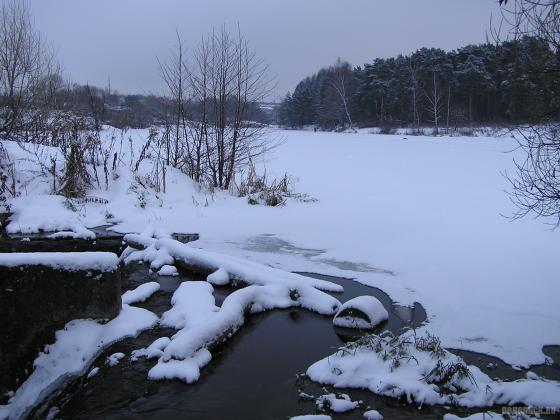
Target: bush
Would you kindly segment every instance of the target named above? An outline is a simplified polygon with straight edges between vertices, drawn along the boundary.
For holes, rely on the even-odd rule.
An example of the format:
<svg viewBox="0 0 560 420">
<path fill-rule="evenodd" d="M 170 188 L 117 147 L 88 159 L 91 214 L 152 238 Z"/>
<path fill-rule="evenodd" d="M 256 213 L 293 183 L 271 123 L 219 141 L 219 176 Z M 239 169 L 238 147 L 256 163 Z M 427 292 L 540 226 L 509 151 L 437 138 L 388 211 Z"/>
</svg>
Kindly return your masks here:
<svg viewBox="0 0 560 420">
<path fill-rule="evenodd" d="M 258 175 L 253 164 L 250 163 L 246 176 L 242 176 L 240 184 L 236 188 L 236 192 L 239 197 L 246 197 L 249 204 L 254 205 L 261 204 L 274 207 L 285 205 L 287 198 L 293 198 L 300 201 L 317 201 L 311 198 L 304 194 L 295 193 L 293 190 L 294 178 L 286 174 L 282 177 L 278 179 L 273 179 L 269 181 L 267 178 L 266 172 L 262 175 Z"/>
</svg>

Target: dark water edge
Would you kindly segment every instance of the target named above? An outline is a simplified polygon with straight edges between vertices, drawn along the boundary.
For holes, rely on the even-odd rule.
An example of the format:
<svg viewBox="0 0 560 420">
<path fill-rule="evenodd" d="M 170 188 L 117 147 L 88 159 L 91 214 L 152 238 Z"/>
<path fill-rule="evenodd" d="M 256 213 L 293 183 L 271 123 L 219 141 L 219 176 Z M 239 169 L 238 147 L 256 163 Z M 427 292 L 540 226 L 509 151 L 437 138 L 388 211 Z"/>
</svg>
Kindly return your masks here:
<svg viewBox="0 0 560 420">
<path fill-rule="evenodd" d="M 91 367 L 100 367 L 99 373 L 90 379 L 78 378 L 35 410 L 29 418 L 45 418 L 49 412 L 59 419 L 269 419 L 285 419 L 296 415 L 316 413 L 314 401 L 299 401 L 299 391 L 318 396 L 327 392 L 345 392 L 355 400 L 362 400 L 364 405 L 352 412 L 331 416 L 335 418 L 361 419 L 365 410 L 376 408 L 388 419 L 406 419 L 410 418 L 439 419 L 448 412 L 467 415 L 481 410 L 446 409 L 442 406 L 417 408 L 402 400 L 379 397 L 366 390 L 342 390 L 320 385 L 297 375 L 303 373 L 313 363 L 333 353 L 340 346 L 357 335 L 349 330 L 333 327 L 331 319 L 299 308 L 277 310 L 250 316 L 240 331 L 225 344 L 215 349 L 211 363 L 202 369 L 199 381 L 190 385 L 177 381 L 151 381 L 146 378 L 149 370 L 158 359 L 129 361 L 131 351 L 150 345 L 157 338 L 175 334 L 173 329 L 154 329 L 114 344 L 95 360 Z M 357 296 L 366 294 L 377 296 L 389 312 L 389 320 L 377 328 L 376 332 L 388 330 L 398 334 L 404 327 L 419 326 L 426 320 L 426 314 L 420 303 L 410 307 L 395 305 L 385 293 L 378 289 L 369 287 L 350 280 L 305 273 L 310 276 L 335 282 L 344 286 L 344 293 L 333 295 L 343 302 Z M 179 277 L 160 277 L 150 273 L 144 264 L 133 264 L 127 268 L 123 290 L 131 289 L 147 281 L 158 281 L 162 288 L 146 302 L 138 305 L 154 312 L 159 316 L 171 307 L 171 296 L 182 281 L 201 281 L 204 279 L 182 273 Z M 123 352 L 127 356 L 117 366 L 107 367 L 104 359 L 115 352 Z M 216 286 L 214 295 L 218 305 L 235 289 Z"/>
</svg>

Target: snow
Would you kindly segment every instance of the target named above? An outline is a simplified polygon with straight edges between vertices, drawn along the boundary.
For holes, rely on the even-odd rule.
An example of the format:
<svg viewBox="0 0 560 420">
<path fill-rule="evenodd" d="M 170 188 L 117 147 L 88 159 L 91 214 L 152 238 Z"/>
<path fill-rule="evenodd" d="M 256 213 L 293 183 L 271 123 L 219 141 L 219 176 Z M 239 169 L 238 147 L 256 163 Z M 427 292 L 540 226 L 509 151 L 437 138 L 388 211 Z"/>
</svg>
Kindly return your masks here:
<svg viewBox="0 0 560 420">
<path fill-rule="evenodd" d="M 299 178 L 296 189 L 317 198 L 318 202 L 306 203 L 291 200 L 283 207 L 248 206 L 246 200 L 220 191 L 206 192 L 178 171 L 168 168 L 166 193 L 156 193 L 149 189 L 135 188 L 134 176 L 127 167 L 120 166 L 108 189 L 95 189 L 87 193 L 108 200 L 106 205 L 86 203 L 76 211 L 69 210 L 63 197 L 49 195 L 52 178 L 42 176 L 38 165 L 31 165 L 35 155 L 22 152 L 14 142 L 3 142 L 16 163 L 16 170 L 23 180 L 20 196 L 10 200 L 13 215 L 7 228 L 9 232 L 70 231 L 111 223 L 117 232 L 140 233 L 149 225 L 156 231 L 200 233 L 201 239 L 194 244 L 202 252 L 228 255 L 243 262 L 249 261 L 289 271 L 313 272 L 349 278 L 382 289 L 397 303 L 407 306 L 419 301 L 427 311 L 429 323 L 417 332 L 424 333 L 427 329 L 441 338 L 445 347 L 469 350 L 496 356 L 512 365 L 527 366 L 546 362 L 543 345 L 560 345 L 560 313 L 557 308 L 560 237 L 540 220 L 528 218 L 513 222 L 502 216 L 511 214 L 514 209 L 504 191 L 510 187 L 501 172 L 513 169 L 512 159 L 520 152 L 504 153 L 515 148 L 515 141 L 507 137 L 415 137 L 385 136 L 366 132 L 343 134 L 289 130 L 272 132 L 271 137 L 284 139 L 282 145 L 255 164 L 266 168 L 268 176 L 280 176 L 287 172 Z M 168 251 L 153 248 L 153 268 L 175 264 Z M 229 262 L 212 271 L 223 270 L 209 280 L 216 283 L 235 280 Z M 133 146 L 140 148 L 148 130 L 129 130 Z M 101 134 L 109 139 L 111 130 Z M 140 206 L 140 193 L 146 205 Z"/>
<path fill-rule="evenodd" d="M 138 349 L 133 351 L 130 358 L 132 362 L 136 362 L 139 358 L 144 357 L 148 359 L 161 357 L 163 354 L 163 349 L 169 344 L 170 340 L 168 337 L 160 337 L 154 341 L 151 345 L 146 348 Z"/>
<path fill-rule="evenodd" d="M 160 289 L 160 284 L 157 282 L 148 282 L 140 285 L 133 290 L 125 292 L 122 296 L 122 303 L 128 305 L 132 304 L 146 301 L 148 299 L 156 292 Z"/>
<path fill-rule="evenodd" d="M 211 360 L 211 355 L 207 348 L 232 336 L 245 323 L 245 313 L 254 313 L 277 308 L 285 308 L 302 305 L 299 298 L 292 295 L 291 284 L 286 284 L 284 277 L 276 278 L 272 277 L 263 285 L 251 285 L 233 292 L 225 299 L 220 307 L 216 306 L 213 287 L 209 282 L 197 281 L 183 282 L 174 293 L 171 302 L 173 307 L 163 314 L 160 321 L 161 326 L 174 328 L 180 330 L 169 340 L 157 340 L 147 349 L 141 349 L 132 354 L 135 358 L 147 355 L 159 356 L 158 363 L 148 372 L 148 378 L 153 380 L 172 379 L 179 379 L 189 383 L 197 381 L 200 375 L 200 369 Z M 297 290 L 304 294 L 314 290 L 318 295 L 306 297 L 310 302 L 310 309 L 319 312 L 326 310 L 331 315 L 339 305 L 338 301 L 326 294 L 308 285 L 299 285 Z M 190 248 L 186 245 L 179 244 L 177 249 Z M 183 256 L 189 253 L 183 250 Z M 167 249 L 174 248 L 168 245 Z"/>
<path fill-rule="evenodd" d="M 359 296 L 344 303 L 340 308 L 333 320 L 333 324 L 340 327 L 366 329 L 373 329 L 381 322 L 388 319 L 388 313 L 381 302 L 376 298 L 372 296 Z M 363 319 L 355 316 L 341 316 L 342 312 L 350 309 L 356 309 L 368 317 L 369 321 Z"/>
<path fill-rule="evenodd" d="M 75 320 L 67 323 L 63 330 L 56 331 L 55 342 L 45 348 L 34 361 L 34 371 L 18 389 L 6 405 L 0 407 L 0 418 L 18 419 L 24 416 L 26 412 L 53 390 L 66 381 L 68 377 L 83 375 L 97 355 L 105 348 L 115 342 L 127 337 L 136 335 L 143 330 L 153 327 L 157 321 L 157 316 L 144 309 L 124 305 L 119 315 L 107 323 L 103 324 L 93 320 Z"/>
<path fill-rule="evenodd" d="M 560 407 L 560 382 L 541 380 L 523 379 L 507 382 L 493 380 L 474 366 L 467 366 L 461 358 L 441 348 L 439 343 L 429 336 L 419 337 L 412 332 L 408 332 L 396 338 L 389 334 L 382 336 L 371 335 L 365 336 L 357 343 L 350 343 L 334 354 L 313 364 L 307 371 L 309 378 L 319 383 L 332 385 L 338 388 L 360 388 L 367 389 L 376 394 L 391 397 L 406 397 L 408 403 L 435 405 L 457 405 L 465 407 L 491 407 L 497 405 L 522 405 L 542 407 Z"/>
<path fill-rule="evenodd" d="M 34 252 L 32 253 L 0 253 L 0 266 L 9 267 L 14 267 L 26 265 L 36 265 L 50 267 L 54 269 L 69 271 L 81 271 L 92 270 L 104 272 L 114 272 L 118 267 L 119 260 L 116 254 L 108 252 Z"/>
<path fill-rule="evenodd" d="M 89 379 L 95 376 L 99 373 L 100 368 L 98 367 L 94 367 L 96 368 L 91 369 L 89 373 L 87 374 L 86 378 Z"/>
<path fill-rule="evenodd" d="M 363 417 L 367 420 L 383 420 L 383 416 L 376 410 L 370 410 L 365 412 L 364 411 Z"/>
<path fill-rule="evenodd" d="M 52 234 L 48 235 L 48 238 L 53 239 L 67 238 L 78 239 L 88 239 L 92 240 L 96 238 L 95 233 L 81 226 L 77 225 L 73 228 L 77 231 L 64 231 L 56 232 Z"/>
<path fill-rule="evenodd" d="M 207 278 L 208 282 L 217 279 L 219 285 L 224 285 L 223 281 L 225 277 L 222 273 L 227 271 L 227 278 L 235 280 L 245 284 L 267 286 L 274 286 L 266 291 L 282 287 L 282 297 L 278 307 L 287 307 L 284 299 L 294 295 L 292 306 L 296 305 L 326 315 L 334 314 L 340 306 L 340 302 L 335 298 L 321 291 L 323 290 L 337 292 L 343 291 L 342 287 L 334 283 L 284 271 L 230 256 L 207 251 L 196 248 L 189 244 L 185 244 L 168 238 L 151 239 L 143 235 L 126 235 L 125 240 L 143 244 L 148 247 L 143 250 L 136 250 L 128 248 L 121 257 L 127 263 L 139 260 L 150 262 L 152 266 L 159 265 L 161 261 L 170 260 L 181 262 L 202 269 L 213 271 Z M 267 302 L 265 306 L 269 309 L 275 307 Z"/>
<path fill-rule="evenodd" d="M 352 401 L 348 395 L 342 394 L 340 398 L 333 394 L 326 394 L 319 397 L 316 401 L 317 409 L 322 410 L 329 410 L 336 413 L 342 413 L 346 412 L 351 411 L 359 407 L 359 402 Z"/>
<path fill-rule="evenodd" d="M 162 268 L 158 271 L 158 275 L 163 276 L 177 276 L 178 274 L 177 268 L 171 265 L 165 265 L 161 267 Z"/>
<path fill-rule="evenodd" d="M 332 418 L 331 416 L 325 415 L 301 415 L 299 416 L 291 417 L 290 420 L 331 420 Z"/>
<path fill-rule="evenodd" d="M 495 412 L 489 411 L 490 412 L 478 413 L 465 417 L 461 417 L 451 414 L 445 414 L 443 418 L 445 420 L 461 420 L 459 419 L 468 420 L 504 420 L 503 416 Z"/>
<path fill-rule="evenodd" d="M 119 364 L 121 359 L 125 358 L 125 354 L 121 352 L 118 352 L 111 355 L 107 358 L 106 363 L 110 368 Z"/>
<path fill-rule="evenodd" d="M 230 278 L 228 273 L 225 269 L 221 268 L 220 268 L 206 278 L 209 282 L 215 285 L 226 285 L 230 283 Z"/>
<path fill-rule="evenodd" d="M 200 369 L 210 362 L 212 357 L 210 352 L 206 348 L 201 348 L 189 356 L 179 360 L 176 359 L 164 361 L 161 357 L 156 365 L 148 372 L 148 378 L 154 380 L 159 380 L 166 379 L 170 380 L 175 379 L 181 380 L 188 384 L 195 382 L 200 378 Z"/>
</svg>

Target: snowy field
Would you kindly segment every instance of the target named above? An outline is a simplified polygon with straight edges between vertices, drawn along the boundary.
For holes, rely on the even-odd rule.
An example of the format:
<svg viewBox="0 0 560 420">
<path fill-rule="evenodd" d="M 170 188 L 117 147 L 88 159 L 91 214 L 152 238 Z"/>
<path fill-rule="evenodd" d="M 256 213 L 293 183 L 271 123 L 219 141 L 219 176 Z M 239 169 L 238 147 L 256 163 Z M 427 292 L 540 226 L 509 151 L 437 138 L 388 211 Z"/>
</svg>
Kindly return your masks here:
<svg viewBox="0 0 560 420">
<path fill-rule="evenodd" d="M 512 365 L 525 366 L 547 362 L 542 346 L 560 344 L 560 315 L 557 309 L 559 291 L 558 233 L 539 220 L 526 219 L 513 222 L 504 217 L 514 210 L 504 191 L 508 186 L 501 172 L 512 168 L 514 140 L 510 138 L 446 138 L 385 136 L 363 132 L 339 134 L 290 131 L 270 132 L 271 138 L 284 140 L 258 164 L 272 177 L 287 173 L 300 178 L 295 189 L 318 200 L 310 202 L 291 200 L 283 207 L 250 206 L 245 198 L 236 198 L 224 192 L 205 192 L 180 173 L 169 169 L 167 193 L 157 193 L 136 183 L 127 165 L 122 164 L 108 186 L 89 193 L 108 202 L 81 204 L 69 211 L 62 197 L 48 195 L 52 178 L 39 172 L 35 162 L 37 156 L 9 143 L 5 143 L 15 161 L 22 196 L 12 201 L 13 218 L 7 229 L 11 232 L 63 231 L 60 235 L 90 237 L 88 228 L 109 224 L 126 234 L 137 242 L 144 241 L 147 250 L 126 254 L 125 259 L 143 259 L 163 275 L 174 275 L 173 259 L 192 259 L 217 271 L 207 279 L 212 284 L 225 284 L 231 275 L 249 278 L 252 285 L 220 310 L 214 306 L 211 286 L 181 299 L 181 288 L 173 303 L 182 316 L 192 310 L 182 304 L 193 299 L 209 303 L 202 313 L 217 313 L 208 319 L 212 329 L 200 325 L 194 337 L 189 330 L 143 351 L 161 358 L 151 374 L 155 378 L 179 377 L 186 370 L 168 371 L 175 357 L 189 363 L 185 381 L 197 380 L 200 368 L 210 360 L 209 352 L 186 354 L 184 348 L 200 349 L 213 329 L 238 328 L 242 323 L 243 307 L 254 302 L 252 311 L 297 305 L 322 313 L 332 313 L 340 303 L 316 289 L 333 290 L 325 283 L 302 280 L 280 271 L 242 263 L 247 260 L 288 271 L 305 271 L 345 277 L 382 289 L 401 305 L 423 304 L 430 321 L 417 332 L 419 336 L 428 332 L 440 338 L 444 347 L 471 350 L 495 356 Z M 544 401 L 536 397 L 534 385 L 524 382 L 504 391 L 505 399 L 480 400 L 480 394 L 465 406 L 541 402 L 549 404 L 560 394 L 557 383 L 542 382 Z M 151 235 L 163 238 L 171 232 L 200 233 L 201 239 L 185 249 L 168 239 L 150 239 Z M 160 287 L 157 283 L 148 283 L 122 297 L 125 304 L 145 300 Z M 322 383 L 353 385 L 321 368 L 327 358 L 308 370 Z M 141 129 L 126 134 L 134 146 L 148 134 Z M 364 386 L 383 394 L 368 376 L 354 386 Z M 340 360 L 341 369 L 371 361 L 349 359 Z M 159 320 L 180 329 L 186 326 L 179 320 Z M 422 398 L 429 403 L 449 403 L 430 397 L 422 390 Z M 297 290 L 299 298 L 295 303 L 288 298 L 291 290 Z M 478 383 L 491 383 L 487 376 L 479 376 Z M 132 333 L 142 327 L 134 325 L 125 332 Z M 115 133 L 108 128 L 104 134 L 106 138 Z M 134 160 L 123 153 L 123 162 Z M 84 370 L 83 362 L 72 371 Z M 148 318 L 145 329 L 155 321 Z"/>
<path fill-rule="evenodd" d="M 289 271 L 306 271 L 354 278 L 363 283 L 381 288 L 400 304 L 422 303 L 430 319 L 425 329 L 441 337 L 445 346 L 482 352 L 499 357 L 510 364 L 525 365 L 545 362 L 542 345 L 560 344 L 560 315 L 557 308 L 560 236 L 541 220 L 510 221 L 500 214 L 511 214 L 513 207 L 504 191 L 509 186 L 500 172 L 512 167 L 514 141 L 510 138 L 440 138 L 278 131 L 270 136 L 283 139 L 283 144 L 265 157 L 268 176 L 290 174 L 299 178 L 296 189 L 317 199 L 312 203 L 291 202 L 280 208 L 247 205 L 246 199 L 219 193 L 203 193 L 183 175 L 169 171 L 167 194 L 144 193 L 145 209 L 139 206 L 138 191 L 130 191 L 131 174 L 123 168 L 108 190 L 93 191 L 91 195 L 106 198 L 109 204 L 86 204 L 73 213 L 62 206 L 63 198 L 43 195 L 50 187 L 48 178 L 42 181 L 30 172 L 29 156 L 11 144 L 10 150 L 21 158 L 15 165 L 21 176 L 30 178 L 21 197 L 13 201 L 14 218 L 8 229 L 12 231 L 32 232 L 38 229 L 82 232 L 82 228 L 116 222 L 115 230 L 128 233 L 140 233 L 148 226 L 170 232 L 199 232 L 202 239 L 196 245 L 204 249 L 244 257 Z M 145 130 L 132 130 L 126 136 L 135 139 L 147 135 Z"/>
</svg>

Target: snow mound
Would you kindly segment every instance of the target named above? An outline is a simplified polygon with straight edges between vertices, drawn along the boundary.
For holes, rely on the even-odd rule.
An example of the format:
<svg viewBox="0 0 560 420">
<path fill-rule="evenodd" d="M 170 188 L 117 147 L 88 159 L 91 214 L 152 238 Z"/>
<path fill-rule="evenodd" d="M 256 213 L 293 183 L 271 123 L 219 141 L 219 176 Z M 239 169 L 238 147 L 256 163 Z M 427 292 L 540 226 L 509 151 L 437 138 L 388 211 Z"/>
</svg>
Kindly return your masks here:
<svg viewBox="0 0 560 420">
<path fill-rule="evenodd" d="M 178 276 L 178 272 L 176 267 L 171 265 L 163 265 L 158 272 L 158 275 L 161 276 Z"/>
<path fill-rule="evenodd" d="M 39 265 L 67 271 L 79 271 L 94 270 L 104 272 L 114 272 L 118 267 L 119 260 L 116 254 L 108 252 L 37 252 L 35 253 L 8 253 L 0 254 L 0 266 L 9 267 L 15 267 L 25 265 Z"/>
<path fill-rule="evenodd" d="M 370 410 L 365 412 L 364 411 L 363 418 L 367 420 L 383 420 L 384 417 L 376 410 Z"/>
<path fill-rule="evenodd" d="M 206 321 L 215 313 L 220 310 L 215 304 L 215 300 L 213 295 L 214 289 L 209 283 L 202 281 L 193 281 L 191 282 L 183 282 L 174 293 L 171 302 L 173 307 L 162 315 L 160 325 L 167 327 L 178 329 L 182 329 L 188 327 L 193 327 Z"/>
<path fill-rule="evenodd" d="M 388 319 L 388 313 L 381 302 L 376 298 L 372 296 L 359 296 L 348 301 L 343 304 L 333 319 L 333 324 L 340 327 L 364 329 L 373 329 L 381 322 Z"/>
<path fill-rule="evenodd" d="M 212 357 L 209 351 L 205 348 L 201 348 L 190 356 L 180 360 L 169 360 L 165 362 L 161 358 L 155 366 L 148 372 L 148 378 L 154 380 L 159 380 L 166 379 L 170 380 L 175 379 L 181 380 L 188 384 L 196 382 L 200 376 L 200 369 L 210 362 Z"/>
<path fill-rule="evenodd" d="M 145 301 L 149 298 L 156 292 L 160 289 L 160 284 L 157 282 L 149 282 L 143 284 L 132 290 L 125 292 L 122 296 L 122 303 L 128 305 Z"/>
<path fill-rule="evenodd" d="M 290 420 L 332 420 L 332 417 L 327 415 L 315 415 L 311 414 L 313 415 L 303 415 L 292 417 L 291 416 Z"/>
<path fill-rule="evenodd" d="M 87 376 L 87 379 L 90 379 L 98 374 L 100 369 L 99 367 L 94 367 L 96 368 L 91 369 Z"/>
<path fill-rule="evenodd" d="M 353 401 L 350 398 L 347 394 L 341 394 L 337 398 L 337 395 L 333 394 L 326 394 L 319 397 L 316 401 L 316 406 L 318 410 L 330 410 L 336 413 L 342 413 L 346 412 L 351 411 L 359 407 L 359 402 Z"/>
<path fill-rule="evenodd" d="M 560 383 L 555 381 L 522 379 L 510 382 L 494 381 L 476 367 L 467 365 L 462 359 L 442 348 L 439 339 L 432 336 L 418 337 L 410 331 L 398 337 L 387 334 L 379 336 L 373 334 L 367 335 L 355 342 L 340 348 L 338 352 L 312 365 L 307 371 L 308 376 L 314 381 L 342 388 L 360 388 L 367 389 L 376 394 L 396 398 L 405 397 L 409 403 L 426 404 L 456 405 L 467 407 L 489 407 L 497 405 L 511 405 L 520 404 L 529 406 L 552 407 L 560 407 Z"/>
<path fill-rule="evenodd" d="M 130 360 L 133 362 L 138 360 L 139 358 L 144 357 L 148 359 L 153 358 L 160 358 L 163 354 L 163 349 L 169 344 L 170 340 L 168 337 L 160 337 L 154 341 L 151 345 L 146 348 L 139 349 L 132 352 Z"/>
<path fill-rule="evenodd" d="M 125 358 L 125 354 L 121 352 L 118 352 L 111 355 L 107 358 L 106 363 L 110 368 L 119 364 L 121 359 Z"/>
<path fill-rule="evenodd" d="M 64 383 L 68 377 L 81 375 L 85 373 L 92 362 L 102 349 L 126 337 L 134 336 L 143 330 L 153 327 L 157 322 L 157 316 L 151 312 L 144 309 L 123 305 L 121 312 L 117 317 L 105 324 L 101 324 L 93 320 L 74 320 L 66 324 L 65 328 L 56 332 L 56 338 L 54 343 L 45 347 L 44 351 L 34 360 L 34 371 L 15 393 L 6 406 L 0 406 L 0 419 L 18 419 L 24 417 L 28 410 L 46 397 L 51 391 Z"/>
<path fill-rule="evenodd" d="M 133 261 L 143 261 L 150 262 L 152 267 L 161 267 L 168 261 L 176 261 L 177 265 L 184 262 L 187 266 L 213 273 L 208 278 L 208 282 L 217 281 L 218 285 L 223 285 L 227 275 L 227 279 L 245 284 L 264 286 L 276 286 L 281 285 L 288 289 L 298 306 L 326 315 L 334 314 L 340 306 L 340 301 L 321 291 L 342 292 L 343 288 L 336 284 L 323 280 L 315 279 L 269 267 L 249 261 L 217 253 L 207 251 L 167 238 L 156 239 L 141 235 L 129 234 L 124 238 L 128 243 L 141 244 L 145 249 L 141 250 L 127 248 L 121 257 L 127 264 Z"/>
<path fill-rule="evenodd" d="M 10 218 L 10 223 L 6 226 L 6 230 L 9 234 L 20 233 L 25 234 L 29 233 L 46 232 L 59 232 L 52 238 L 63 237 L 70 237 L 88 239 L 94 239 L 95 235 L 92 231 L 88 230 L 80 220 L 79 214 L 67 208 L 65 204 L 67 199 L 58 195 L 30 195 L 13 199 L 11 205 L 13 214 Z"/>
<path fill-rule="evenodd" d="M 221 268 L 218 269 L 218 270 L 211 274 L 207 276 L 207 281 L 212 284 L 217 285 L 226 285 L 230 283 L 230 277 L 228 273 L 225 269 Z"/>
</svg>

